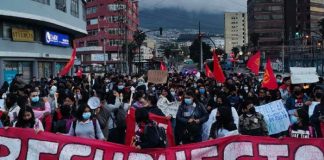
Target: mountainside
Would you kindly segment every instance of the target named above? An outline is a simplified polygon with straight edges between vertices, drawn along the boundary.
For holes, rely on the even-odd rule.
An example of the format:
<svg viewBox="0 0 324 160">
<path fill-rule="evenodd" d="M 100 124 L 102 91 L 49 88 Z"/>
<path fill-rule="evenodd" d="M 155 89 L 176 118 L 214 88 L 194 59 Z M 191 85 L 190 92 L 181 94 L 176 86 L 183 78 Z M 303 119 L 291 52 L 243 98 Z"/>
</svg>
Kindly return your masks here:
<svg viewBox="0 0 324 160">
<path fill-rule="evenodd" d="M 165 8 L 161 9 L 140 9 L 140 27 L 142 28 L 155 29 L 161 27 L 168 29 L 198 29 L 198 23 L 200 19 L 201 24 L 201 28 L 202 32 L 206 32 L 213 33 L 223 34 L 224 30 L 224 16 L 222 13 L 216 14 L 189 12 L 179 8 Z"/>
</svg>

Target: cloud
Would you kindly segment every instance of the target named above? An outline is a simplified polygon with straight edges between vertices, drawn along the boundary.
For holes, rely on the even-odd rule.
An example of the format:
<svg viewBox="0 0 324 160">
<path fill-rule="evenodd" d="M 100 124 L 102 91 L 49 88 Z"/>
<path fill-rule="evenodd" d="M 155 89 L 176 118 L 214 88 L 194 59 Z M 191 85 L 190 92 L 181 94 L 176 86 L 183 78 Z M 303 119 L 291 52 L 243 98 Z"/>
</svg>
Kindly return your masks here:
<svg viewBox="0 0 324 160">
<path fill-rule="evenodd" d="M 139 4 L 141 9 L 146 9 L 165 8 L 169 8 L 171 7 L 184 9 L 188 11 L 199 12 L 213 13 L 228 12 L 242 11 L 246 12 L 246 8 L 247 3 L 246 0 L 139 0 Z"/>
</svg>

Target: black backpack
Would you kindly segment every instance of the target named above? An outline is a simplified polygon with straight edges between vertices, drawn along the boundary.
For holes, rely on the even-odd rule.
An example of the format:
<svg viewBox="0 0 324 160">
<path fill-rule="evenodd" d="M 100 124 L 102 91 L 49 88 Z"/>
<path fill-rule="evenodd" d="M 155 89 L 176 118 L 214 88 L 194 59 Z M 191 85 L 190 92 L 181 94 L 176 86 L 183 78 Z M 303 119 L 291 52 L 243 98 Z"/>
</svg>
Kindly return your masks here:
<svg viewBox="0 0 324 160">
<path fill-rule="evenodd" d="M 113 119 L 116 125 L 116 128 L 126 128 L 126 119 L 127 113 L 124 109 L 124 103 L 123 103 L 118 107 L 120 108 L 115 109 L 113 112 L 115 117 L 113 118 L 115 119 Z"/>
<path fill-rule="evenodd" d="M 153 125 L 146 125 L 144 129 L 144 134 L 147 134 L 147 128 L 150 127 L 154 127 L 155 132 L 159 139 L 159 144 L 155 147 L 160 148 L 165 148 L 167 145 L 167 141 L 166 132 L 164 128 L 163 127 L 159 127 L 157 123 L 153 122 Z"/>
</svg>

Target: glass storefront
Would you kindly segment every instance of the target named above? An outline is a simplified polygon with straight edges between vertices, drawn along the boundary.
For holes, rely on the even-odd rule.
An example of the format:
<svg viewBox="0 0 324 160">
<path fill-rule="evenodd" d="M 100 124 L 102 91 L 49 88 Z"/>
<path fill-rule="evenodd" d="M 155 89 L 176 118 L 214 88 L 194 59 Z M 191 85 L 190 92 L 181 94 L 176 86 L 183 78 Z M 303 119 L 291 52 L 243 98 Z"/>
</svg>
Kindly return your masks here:
<svg viewBox="0 0 324 160">
<path fill-rule="evenodd" d="M 46 78 L 53 74 L 52 71 L 52 63 L 50 62 L 38 62 L 38 70 L 39 78 Z"/>
<path fill-rule="evenodd" d="M 23 79 L 25 82 L 29 82 L 31 79 L 33 75 L 32 74 L 32 62 L 23 62 L 9 61 L 5 61 L 4 76 L 4 80 L 10 82 L 14 78 L 15 74 L 23 74 Z"/>
</svg>

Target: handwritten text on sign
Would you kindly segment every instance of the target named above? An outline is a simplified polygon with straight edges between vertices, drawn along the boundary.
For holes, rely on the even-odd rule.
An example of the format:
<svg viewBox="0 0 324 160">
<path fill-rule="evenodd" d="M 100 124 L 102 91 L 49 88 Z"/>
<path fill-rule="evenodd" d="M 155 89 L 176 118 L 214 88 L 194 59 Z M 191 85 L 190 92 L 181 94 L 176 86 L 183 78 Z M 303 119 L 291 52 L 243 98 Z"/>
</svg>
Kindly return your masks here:
<svg viewBox="0 0 324 160">
<path fill-rule="evenodd" d="M 290 123 L 289 117 L 287 112 L 281 100 L 279 100 L 260 106 L 256 107 L 256 111 L 262 114 L 263 115 L 268 126 L 269 134 L 271 135 L 275 134 L 288 130 Z"/>
<path fill-rule="evenodd" d="M 159 84 L 165 84 L 167 81 L 168 76 L 168 72 L 167 71 L 157 70 L 149 70 L 148 73 L 148 83 Z"/>
</svg>

